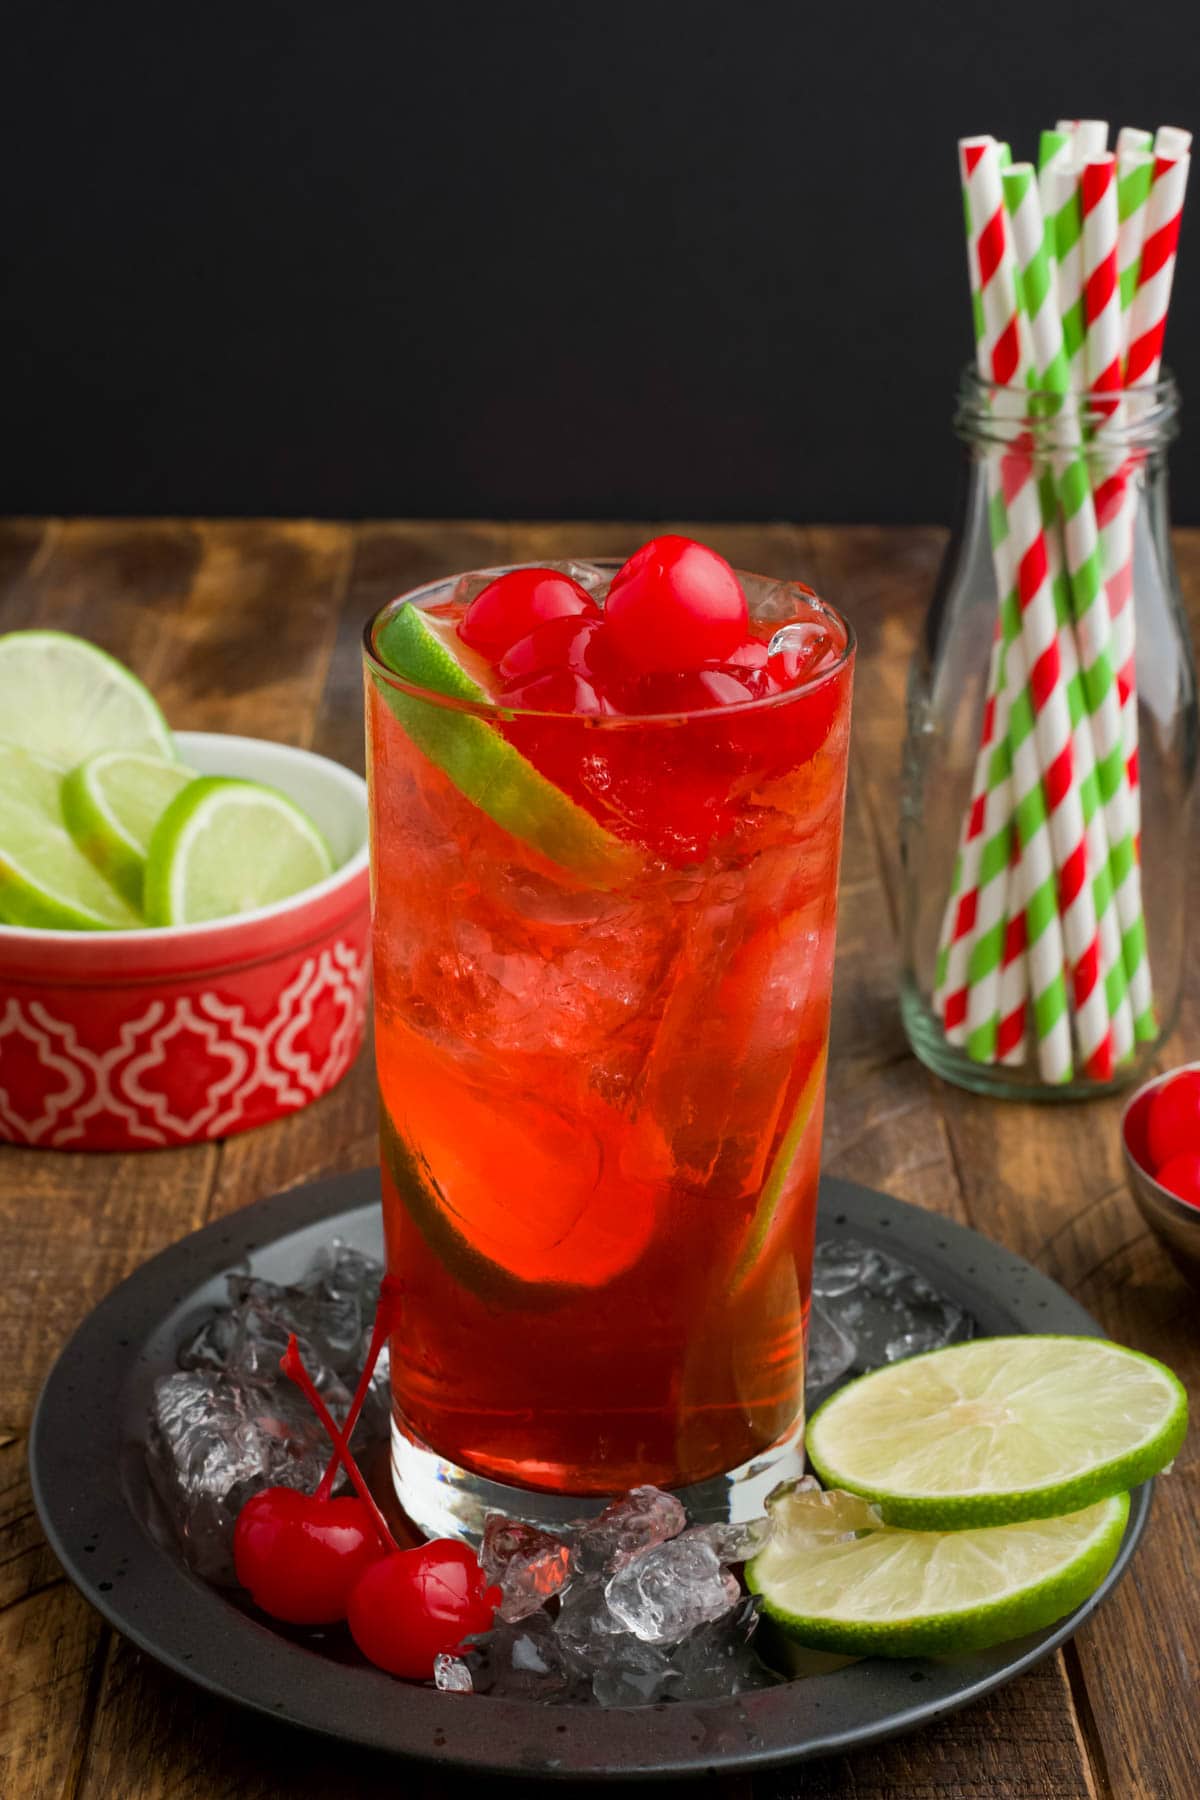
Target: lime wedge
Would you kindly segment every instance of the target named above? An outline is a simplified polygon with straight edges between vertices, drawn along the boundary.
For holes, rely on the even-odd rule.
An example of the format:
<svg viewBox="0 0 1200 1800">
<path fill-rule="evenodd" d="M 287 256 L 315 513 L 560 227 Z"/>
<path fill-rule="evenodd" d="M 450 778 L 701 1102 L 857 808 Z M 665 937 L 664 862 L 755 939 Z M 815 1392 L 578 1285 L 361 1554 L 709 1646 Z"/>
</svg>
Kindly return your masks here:
<svg viewBox="0 0 1200 1800">
<path fill-rule="evenodd" d="M 1117 1556 L 1129 1511 L 1128 1494 L 1119 1494 L 1062 1517 L 948 1532 L 903 1530 L 884 1525 L 864 1500 L 842 1493 L 807 1490 L 802 1485 L 776 1492 L 768 1503 L 775 1531 L 746 1569 L 747 1586 L 762 1597 L 764 1611 L 787 1636 L 806 1646 L 847 1655 L 922 1656 L 977 1650 L 1040 1630 L 1069 1614 L 1098 1587 Z"/>
<path fill-rule="evenodd" d="M 133 906 L 141 907 L 146 854 L 153 828 L 170 802 L 195 776 L 178 762 L 134 751 L 110 750 L 99 752 L 71 771 L 63 780 L 61 796 L 64 821 L 80 849 Z"/>
<path fill-rule="evenodd" d="M 147 921 L 158 926 L 197 923 L 258 909 L 283 899 L 326 878 L 335 867 L 329 846 L 312 820 L 286 796 L 267 785 L 226 777 L 198 777 L 187 784 L 168 805 L 151 834 L 145 868 L 145 902 Z"/>
<path fill-rule="evenodd" d="M 406 733 L 464 795 L 496 823 L 558 865 L 599 888 L 617 885 L 636 872 L 642 862 L 636 850 L 607 831 L 534 767 L 491 724 L 467 712 L 441 706 L 394 687 L 375 676 L 380 693 Z M 464 664 L 469 654 L 459 642 L 452 623 L 431 618 L 423 609 L 407 603 L 390 617 L 376 637 L 375 648 L 381 660 L 403 680 L 452 699 L 478 704 L 489 697 Z"/>
<path fill-rule="evenodd" d="M 0 743 L 0 919 L 7 924 L 28 927 L 87 930 L 133 928 L 144 923 L 139 913 L 134 911 L 79 850 L 65 826 L 60 802 L 61 776 L 56 766 L 46 758 Z"/>
<path fill-rule="evenodd" d="M 977 1340 L 930 1352 L 875 1371 L 841 1389 L 812 1417 L 806 1440 L 810 1460 L 824 1483 L 874 1500 L 887 1523 L 923 1529 L 951 1529 L 1049 1517 L 1093 1504 L 1155 1475 L 1174 1458 L 1186 1431 L 1187 1401 L 1183 1386 L 1164 1364 L 1099 1338 L 1031 1335 Z"/>
<path fill-rule="evenodd" d="M 171 734 L 157 703 L 139 680 L 121 663 L 85 640 L 62 632 L 30 630 L 0 635 L 0 734 L 7 741 L 54 761 L 64 771 L 103 749 L 129 749 L 173 759 L 175 752 Z"/>
</svg>

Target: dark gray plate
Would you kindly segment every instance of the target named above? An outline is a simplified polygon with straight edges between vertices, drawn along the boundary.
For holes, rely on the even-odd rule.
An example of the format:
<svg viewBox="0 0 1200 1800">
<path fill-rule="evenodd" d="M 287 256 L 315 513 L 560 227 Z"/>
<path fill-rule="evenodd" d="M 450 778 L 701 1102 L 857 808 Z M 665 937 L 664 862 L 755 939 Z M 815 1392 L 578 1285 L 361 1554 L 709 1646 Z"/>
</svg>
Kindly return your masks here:
<svg viewBox="0 0 1200 1800">
<path fill-rule="evenodd" d="M 952 1661 L 860 1662 L 829 1674 L 726 1700 L 606 1711 L 457 1696 L 397 1682 L 372 1668 L 334 1659 L 278 1633 L 190 1574 L 156 1525 L 142 1446 L 152 1383 L 174 1365 L 175 1348 L 192 1323 L 225 1297 L 223 1273 L 246 1256 L 257 1274 L 284 1282 L 299 1276 L 318 1247 L 333 1234 L 364 1250 L 381 1255 L 377 1171 L 367 1171 L 320 1182 L 268 1199 L 192 1235 L 148 1262 L 96 1308 L 69 1342 L 47 1380 L 34 1419 L 30 1451 L 35 1503 L 51 1545 L 82 1594 L 125 1636 L 175 1671 L 231 1700 L 350 1742 L 469 1769 L 552 1777 L 680 1776 L 757 1768 L 838 1752 L 900 1733 L 969 1703 L 1037 1663 L 1072 1633 L 1122 1575 L 1147 1519 L 1150 1487 L 1136 1491 L 1121 1554 L 1100 1590 L 1068 1619 L 1039 1635 Z M 821 1188 L 821 1234 L 850 1236 L 895 1249 L 974 1315 L 983 1334 L 1041 1331 L 1099 1334 L 1097 1323 L 1045 1275 L 978 1235 L 895 1199 L 828 1178 Z"/>
</svg>

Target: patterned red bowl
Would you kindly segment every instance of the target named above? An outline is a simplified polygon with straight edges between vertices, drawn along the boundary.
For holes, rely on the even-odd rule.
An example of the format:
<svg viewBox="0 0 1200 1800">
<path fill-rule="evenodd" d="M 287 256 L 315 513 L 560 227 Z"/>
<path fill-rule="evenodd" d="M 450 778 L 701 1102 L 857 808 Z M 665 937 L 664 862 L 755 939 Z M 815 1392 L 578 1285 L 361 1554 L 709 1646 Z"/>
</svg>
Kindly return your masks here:
<svg viewBox="0 0 1200 1800">
<path fill-rule="evenodd" d="M 126 1150 L 183 1144 L 230 1135 L 296 1110 L 326 1092 L 347 1072 L 362 1042 L 366 1018 L 369 908 L 366 787 L 361 777 L 323 757 L 281 744 L 237 736 L 185 732 L 175 735 L 182 761 L 202 773 L 242 776 L 271 783 L 295 799 L 326 833 L 339 867 L 327 880 L 271 907 L 202 925 L 109 932 L 68 932 L 0 926 L 0 1141 L 73 1150 Z"/>
</svg>

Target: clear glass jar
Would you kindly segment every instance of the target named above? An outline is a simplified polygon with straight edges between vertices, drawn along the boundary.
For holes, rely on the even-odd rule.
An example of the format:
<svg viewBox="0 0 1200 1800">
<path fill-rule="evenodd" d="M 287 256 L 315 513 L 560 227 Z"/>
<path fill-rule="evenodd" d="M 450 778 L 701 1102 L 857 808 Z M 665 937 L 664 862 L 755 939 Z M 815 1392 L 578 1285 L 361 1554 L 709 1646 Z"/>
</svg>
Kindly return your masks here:
<svg viewBox="0 0 1200 1800">
<path fill-rule="evenodd" d="M 949 546 L 910 675 L 901 816 L 903 878 L 901 1006 L 908 1037 L 917 1055 L 941 1076 L 977 1091 L 1026 1098 L 1078 1098 L 1111 1090 L 1142 1074 L 1175 1019 L 1184 964 L 1186 854 L 1198 739 L 1195 676 L 1169 533 L 1166 449 L 1177 431 L 1178 393 L 1171 379 L 1124 393 L 1115 407 L 989 386 L 970 370 L 963 378 L 955 423 L 968 451 L 969 478 L 963 519 Z"/>
</svg>

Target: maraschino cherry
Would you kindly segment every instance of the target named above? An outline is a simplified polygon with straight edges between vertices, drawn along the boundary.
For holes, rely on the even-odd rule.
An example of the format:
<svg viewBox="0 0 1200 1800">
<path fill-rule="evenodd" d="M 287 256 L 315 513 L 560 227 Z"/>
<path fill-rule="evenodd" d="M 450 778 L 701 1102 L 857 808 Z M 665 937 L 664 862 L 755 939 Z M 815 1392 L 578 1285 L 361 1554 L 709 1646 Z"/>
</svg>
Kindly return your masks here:
<svg viewBox="0 0 1200 1800">
<path fill-rule="evenodd" d="M 1151 1164 L 1156 1171 L 1173 1159 L 1185 1154 L 1200 1154 L 1200 1071 L 1184 1070 L 1167 1080 L 1154 1092 L 1149 1109 L 1147 1133 Z"/>
<path fill-rule="evenodd" d="M 336 1447 L 318 1487 L 311 1496 L 283 1486 L 270 1487 L 251 1497 L 240 1511 L 234 1531 L 233 1548 L 237 1577 L 265 1613 L 290 1624 L 324 1624 L 345 1618 L 351 1590 L 366 1568 L 383 1556 L 392 1540 L 371 1497 L 331 1497 L 342 1452 Z M 346 1422 L 347 1437 L 357 1423 L 380 1351 L 393 1325 L 399 1293 L 397 1284 L 385 1277 L 367 1358 Z M 304 1389 L 311 1386 L 293 1335 L 280 1367 Z"/>
<path fill-rule="evenodd" d="M 599 620 L 599 610 L 590 594 L 578 583 L 558 571 L 544 568 L 525 568 L 509 571 L 490 582 L 471 600 L 457 629 L 463 642 L 494 663 L 538 626 L 559 618 L 583 615 Z"/>
<path fill-rule="evenodd" d="M 396 1551 L 367 1567 L 350 1594 L 347 1618 L 356 1645 L 371 1662 L 397 1676 L 418 1681 L 431 1677 L 435 1656 L 458 1648 L 465 1638 L 489 1630 L 501 1596 L 499 1588 L 489 1587 L 476 1557 L 466 1545 L 453 1539 L 438 1539 L 409 1550 Z"/>
<path fill-rule="evenodd" d="M 612 579 L 605 605 L 605 635 L 629 670 L 636 673 L 683 673 L 723 660 L 741 646 L 748 636 L 748 609 L 744 592 L 731 566 L 713 550 L 688 538 L 669 534 L 651 540 L 632 555 Z"/>
<path fill-rule="evenodd" d="M 1156 1180 L 1180 1199 L 1195 1207 L 1200 1208 L 1200 1154 L 1193 1151 L 1175 1155 L 1157 1169 Z"/>
</svg>

